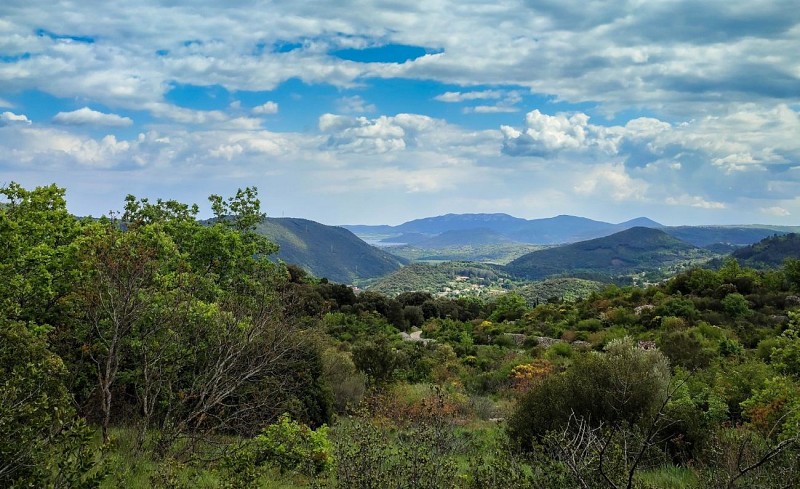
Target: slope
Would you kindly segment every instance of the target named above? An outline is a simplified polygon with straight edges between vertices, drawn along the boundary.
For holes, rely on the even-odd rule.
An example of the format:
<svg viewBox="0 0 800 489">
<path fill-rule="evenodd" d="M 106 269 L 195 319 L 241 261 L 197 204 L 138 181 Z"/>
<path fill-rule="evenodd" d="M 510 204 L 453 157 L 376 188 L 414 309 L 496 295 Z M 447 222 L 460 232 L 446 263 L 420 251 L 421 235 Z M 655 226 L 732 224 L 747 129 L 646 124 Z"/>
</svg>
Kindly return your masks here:
<svg viewBox="0 0 800 489">
<path fill-rule="evenodd" d="M 327 278 L 333 282 L 347 283 L 382 276 L 399 268 L 402 264 L 402 259 L 369 245 L 344 228 L 324 225 L 313 221 L 295 218 L 268 218 L 255 230 L 278 244 L 280 248 L 276 258 L 302 267 L 315 276 Z"/>
<path fill-rule="evenodd" d="M 518 276 L 535 280 L 551 276 L 572 276 L 609 279 L 630 274 L 657 270 L 664 266 L 691 259 L 708 259 L 711 253 L 681 241 L 657 229 L 641 227 L 635 227 L 609 236 L 533 252 L 516 259 L 505 267 L 508 271 Z"/>
<path fill-rule="evenodd" d="M 785 258 L 791 258 L 800 259 L 800 234 L 791 233 L 784 235 L 776 235 L 766 238 L 755 244 L 738 249 L 732 253 L 732 257 L 736 259 L 741 265 L 753 268 L 765 268 L 778 267 L 783 264 Z"/>
</svg>

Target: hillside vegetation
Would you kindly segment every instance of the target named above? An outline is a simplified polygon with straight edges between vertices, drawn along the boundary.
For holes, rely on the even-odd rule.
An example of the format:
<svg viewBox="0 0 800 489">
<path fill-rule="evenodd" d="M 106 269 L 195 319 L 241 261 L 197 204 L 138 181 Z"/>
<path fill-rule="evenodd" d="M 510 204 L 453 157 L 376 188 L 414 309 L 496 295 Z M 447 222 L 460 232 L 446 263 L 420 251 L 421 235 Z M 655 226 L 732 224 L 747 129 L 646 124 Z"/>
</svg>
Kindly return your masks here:
<svg viewBox="0 0 800 489">
<path fill-rule="evenodd" d="M 741 265 L 753 268 L 773 268 L 782 265 L 787 258 L 800 258 L 800 234 L 789 234 L 772 236 L 764 239 L 758 243 L 738 249 L 732 253 L 732 257 L 736 259 Z"/>
<path fill-rule="evenodd" d="M 392 296 L 406 292 L 426 292 L 442 296 L 465 296 L 484 297 L 503 292 L 510 285 L 510 276 L 498 267 L 486 264 L 467 262 L 447 262 L 438 264 L 414 263 L 406 266 L 388 275 L 369 285 L 368 290 Z"/>
<path fill-rule="evenodd" d="M 579 277 L 597 279 L 608 281 L 642 272 L 656 272 L 685 263 L 696 263 L 710 259 L 713 255 L 709 252 L 679 240 L 660 230 L 641 227 L 636 227 L 613 235 L 554 248 L 531 252 L 509 263 L 505 268 L 511 273 L 525 279 L 534 280 L 555 276 Z"/>
<path fill-rule="evenodd" d="M 293 218 L 267 218 L 256 227 L 255 231 L 279 245 L 279 251 L 273 256 L 288 263 L 298 265 L 317 277 L 348 284 L 382 276 L 397 269 L 403 264 L 404 260 L 375 247 L 369 245 L 344 228 L 324 225 L 310 220 Z"/>
</svg>

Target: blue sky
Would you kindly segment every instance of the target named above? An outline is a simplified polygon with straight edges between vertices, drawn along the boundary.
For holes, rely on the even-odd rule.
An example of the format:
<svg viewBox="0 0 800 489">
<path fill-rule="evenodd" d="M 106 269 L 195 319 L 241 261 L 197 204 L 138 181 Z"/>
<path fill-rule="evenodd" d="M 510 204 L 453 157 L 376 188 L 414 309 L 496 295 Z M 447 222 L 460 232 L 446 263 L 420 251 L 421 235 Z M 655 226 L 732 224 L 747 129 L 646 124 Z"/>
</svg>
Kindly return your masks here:
<svg viewBox="0 0 800 489">
<path fill-rule="evenodd" d="M 125 195 L 172 198 L 205 206 L 208 194 L 231 195 L 239 187 L 257 185 L 267 215 L 305 217 L 329 224 L 391 224 L 444 213 L 502 212 L 529 219 L 566 213 L 617 222 L 644 215 L 668 224 L 718 224 L 749 223 L 800 225 L 800 12 L 795 1 L 663 1 L 525 0 L 485 2 L 463 0 L 295 2 L 241 1 L 231 8 L 218 2 L 6 0 L 0 7 L 0 183 L 16 181 L 28 186 L 55 183 L 66 188 L 71 211 L 95 216 L 121 207 Z"/>
</svg>

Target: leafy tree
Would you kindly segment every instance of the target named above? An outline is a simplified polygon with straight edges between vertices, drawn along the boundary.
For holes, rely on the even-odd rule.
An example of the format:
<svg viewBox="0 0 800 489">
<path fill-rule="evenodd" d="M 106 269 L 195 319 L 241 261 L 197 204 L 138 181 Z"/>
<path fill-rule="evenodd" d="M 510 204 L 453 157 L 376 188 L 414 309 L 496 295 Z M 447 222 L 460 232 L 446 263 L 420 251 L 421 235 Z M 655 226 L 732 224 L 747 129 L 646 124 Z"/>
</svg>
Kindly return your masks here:
<svg viewBox="0 0 800 489">
<path fill-rule="evenodd" d="M 19 322 L 2 319 L 0 323 L 0 486 L 5 487 L 97 487 L 104 473 L 97 469 L 98 455 L 91 449 L 91 433 L 75 415 L 71 398 L 64 384 L 67 372 L 61 359 L 50 351 L 44 336 L 46 330 Z"/>
<path fill-rule="evenodd" d="M 512 321 L 522 318 L 528 309 L 525 299 L 520 295 L 514 292 L 512 292 L 500 296 L 495 303 L 494 310 L 489 318 L 492 321 Z"/>
<path fill-rule="evenodd" d="M 68 294 L 77 275 L 74 264 L 70 262 L 72 244 L 80 231 L 80 223 L 66 210 L 65 190 L 54 185 L 27 190 L 14 182 L 0 189 L 0 193 L 7 201 L 0 209 L 0 290 L 0 311 L 11 319 L 54 325 L 60 322 L 64 313 L 60 301 Z"/>
<path fill-rule="evenodd" d="M 783 265 L 783 270 L 787 280 L 792 288 L 800 292 L 800 259 L 791 258 L 787 258 Z"/>
</svg>

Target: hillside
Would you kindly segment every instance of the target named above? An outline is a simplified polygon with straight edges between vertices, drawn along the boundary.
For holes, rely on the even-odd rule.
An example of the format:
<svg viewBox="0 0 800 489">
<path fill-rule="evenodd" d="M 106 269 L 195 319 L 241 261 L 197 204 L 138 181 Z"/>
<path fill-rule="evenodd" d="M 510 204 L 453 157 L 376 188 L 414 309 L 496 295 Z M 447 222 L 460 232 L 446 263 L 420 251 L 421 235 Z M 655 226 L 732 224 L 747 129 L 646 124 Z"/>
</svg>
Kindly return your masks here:
<svg viewBox="0 0 800 489">
<path fill-rule="evenodd" d="M 784 234 L 789 231 L 784 227 L 754 226 L 677 226 L 662 228 L 666 233 L 681 240 L 696 246 L 705 247 L 720 244 L 743 246 L 752 244 L 776 234 Z"/>
<path fill-rule="evenodd" d="M 552 276 L 566 276 L 610 279 L 635 273 L 659 271 L 663 267 L 688 260 L 709 259 L 711 253 L 679 240 L 657 229 L 636 227 L 609 236 L 529 253 L 509 263 L 505 268 L 512 274 L 531 280 L 537 280 Z"/>
<path fill-rule="evenodd" d="M 776 235 L 766 238 L 755 244 L 741 248 L 733 252 L 731 256 L 736 259 L 743 266 L 754 268 L 764 268 L 777 267 L 781 266 L 786 258 L 793 258 L 800 259 L 800 234 L 791 233 L 784 235 Z"/>
<path fill-rule="evenodd" d="M 532 306 L 554 300 L 571 302 L 588 296 L 593 292 L 601 291 L 607 284 L 601 282 L 576 278 L 552 278 L 521 286 L 514 290 L 523 297 L 524 297 L 527 303 Z"/>
<path fill-rule="evenodd" d="M 370 291 L 378 292 L 392 296 L 405 292 L 421 291 L 443 296 L 484 296 L 502 293 L 501 284 L 509 282 L 509 277 L 497 266 L 467 262 L 447 262 L 439 264 L 412 263 L 380 279 L 368 287 Z"/>
<path fill-rule="evenodd" d="M 436 248 L 424 248 L 412 245 L 392 246 L 384 248 L 387 252 L 413 262 L 419 261 L 428 262 L 465 261 L 504 265 L 519 257 L 536 250 L 545 248 L 547 246 L 507 242 L 495 244 L 451 246 Z"/>
<path fill-rule="evenodd" d="M 514 241 L 506 236 L 496 231 L 486 228 L 476 228 L 478 229 L 458 230 L 450 230 L 433 237 L 417 242 L 415 246 L 426 249 L 436 249 L 457 246 L 469 245 L 474 246 L 492 245 L 496 244 L 513 243 Z"/>
<path fill-rule="evenodd" d="M 320 278 L 325 277 L 332 281 L 342 283 L 352 283 L 356 281 L 382 276 L 399 268 L 404 260 L 367 244 L 351 232 L 341 227 L 328 226 L 309 220 L 293 218 L 268 218 L 258 226 L 257 232 L 266 236 L 279 245 L 280 249 L 276 256 L 285 262 L 298 265 Z"/>
</svg>

